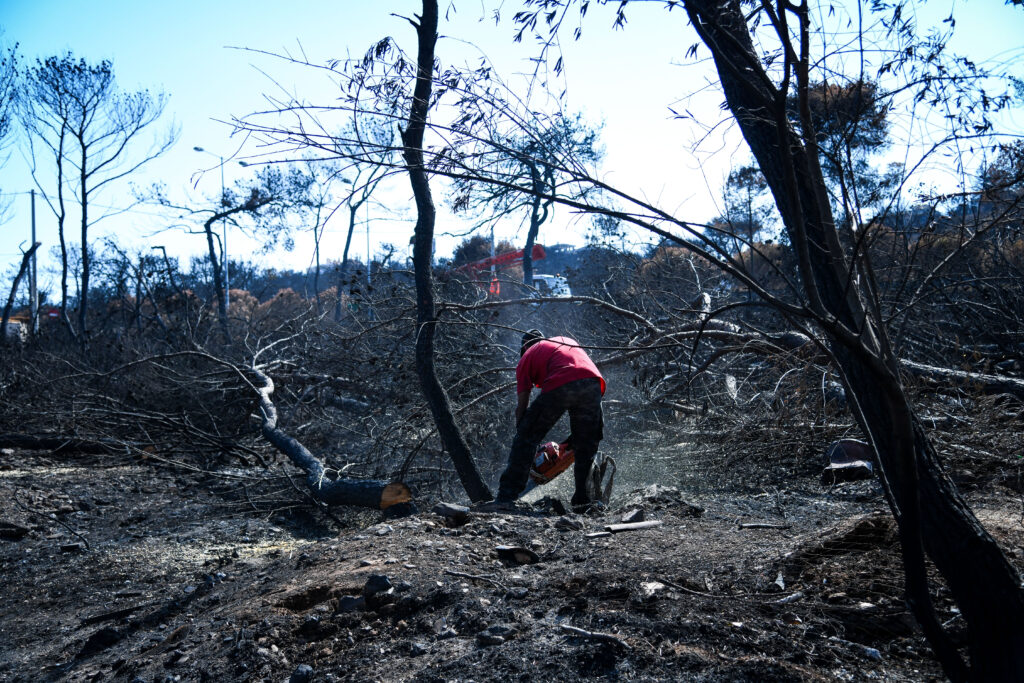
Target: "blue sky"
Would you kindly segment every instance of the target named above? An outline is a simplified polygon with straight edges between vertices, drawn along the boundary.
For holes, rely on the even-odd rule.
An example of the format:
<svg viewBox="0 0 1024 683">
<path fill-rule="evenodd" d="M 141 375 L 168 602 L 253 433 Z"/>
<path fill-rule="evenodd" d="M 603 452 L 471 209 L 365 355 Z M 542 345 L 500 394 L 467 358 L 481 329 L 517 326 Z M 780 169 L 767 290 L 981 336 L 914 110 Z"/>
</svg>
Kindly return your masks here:
<svg viewBox="0 0 1024 683">
<path fill-rule="evenodd" d="M 219 172 L 195 175 L 217 161 L 192 150 L 196 146 L 230 157 L 242 143 L 223 122 L 262 107 L 261 94 L 273 87 L 266 74 L 301 93 L 314 86 L 311 78 L 272 59 L 232 47 L 246 47 L 274 52 L 303 50 L 313 62 L 362 54 L 376 39 L 389 34 L 411 47 L 414 37 L 408 24 L 390 14 L 412 14 L 419 3 L 414 0 L 378 1 L 343 0 L 247 1 L 181 0 L 171 3 L 137 1 L 0 0 L 0 43 L 18 43 L 26 62 L 68 50 L 89 60 L 111 59 L 121 88 L 164 90 L 171 96 L 163 126 L 173 122 L 181 128 L 179 143 L 169 154 L 147 166 L 135 181 L 142 185 L 162 180 L 180 200 L 197 203 L 219 191 Z M 721 95 L 706 86 L 707 70 L 684 60 L 685 49 L 696 40 L 682 12 L 638 5 L 630 9 L 627 30 L 611 32 L 609 12 L 593 11 L 580 43 L 567 47 L 568 106 L 594 121 L 603 121 L 607 176 L 693 220 L 707 220 L 717 212 L 714 198 L 731 163 L 744 161 L 745 153 L 735 138 L 727 135 L 704 147 L 708 155 L 693 155 L 689 150 L 702 131 L 672 119 L 667 108 L 696 91 L 700 93 L 684 104 L 706 121 L 715 122 Z M 471 40 L 491 57 L 505 75 L 530 68 L 524 60 L 536 53 L 533 45 L 513 45 L 508 23 L 495 28 L 489 8 L 499 3 L 510 17 L 519 3 L 463 0 L 448 5 L 448 21 L 442 21 L 441 33 L 461 38 L 440 42 L 437 55 L 448 63 L 475 59 L 476 50 L 460 41 Z M 967 3 L 929 2 L 921 23 L 944 17 L 956 6 L 959 35 L 954 47 L 978 60 L 1023 61 L 1024 11 L 990 0 Z M 94 235 L 116 232 L 121 241 L 138 249 L 161 243 L 180 256 L 201 252 L 204 241 L 179 229 L 160 232 L 169 222 L 151 207 L 142 207 L 97 225 Z M 408 193 L 403 179 L 385 194 L 394 216 L 374 216 L 371 250 L 384 241 L 404 247 L 412 231 Z M 28 198 L 17 193 L 0 229 L 0 269 L 17 260 L 18 245 L 28 237 Z M 0 173 L 0 191 L 22 193 L 33 187 L 20 151 L 15 145 Z M 260 257 L 267 263 L 300 268 L 310 265 L 309 242 L 300 237 L 293 252 Z M 581 241 L 584 228 L 562 214 L 542 242 Z M 46 251 L 56 242 L 51 217 L 41 203 L 37 205 L 38 231 Z M 121 207 L 129 203 L 129 187 L 122 183 L 94 200 L 104 206 Z M 327 258 L 341 253 L 341 223 L 327 228 L 323 248 Z M 257 246 L 238 237 L 232 253 L 255 253 Z M 458 239 L 440 235 L 438 253 L 449 253 Z M 231 163 L 226 168 L 227 183 L 249 171 Z M 514 239 L 520 224 L 510 220 L 501 230 Z M 443 216 L 439 230 L 464 227 Z M 1006 125 L 1022 130 L 1011 116 Z M 356 242 L 365 251 L 365 237 Z"/>
</svg>

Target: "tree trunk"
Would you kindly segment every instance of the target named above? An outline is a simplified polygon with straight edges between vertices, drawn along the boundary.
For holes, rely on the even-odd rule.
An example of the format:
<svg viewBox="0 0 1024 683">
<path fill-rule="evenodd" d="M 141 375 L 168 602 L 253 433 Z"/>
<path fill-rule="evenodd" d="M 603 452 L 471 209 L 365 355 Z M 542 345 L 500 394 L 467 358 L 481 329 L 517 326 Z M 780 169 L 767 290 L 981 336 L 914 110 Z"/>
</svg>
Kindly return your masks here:
<svg viewBox="0 0 1024 683">
<path fill-rule="evenodd" d="M 335 321 L 340 321 L 343 315 L 342 296 L 342 291 L 347 281 L 348 257 L 350 247 L 354 232 L 356 212 L 359 205 L 353 206 L 349 205 L 350 216 L 349 225 L 345 244 L 343 252 L 341 267 L 338 278 L 338 286 L 337 299 L 335 309 Z"/>
<path fill-rule="evenodd" d="M 771 189 L 799 263 L 809 308 L 830 337 L 830 347 L 853 399 L 855 416 L 874 447 L 889 502 L 899 525 L 907 579 L 907 599 L 947 674 L 952 680 L 1024 681 L 1024 600 L 1017 573 L 969 509 L 939 465 L 935 452 L 914 414 L 899 379 L 897 358 L 893 355 L 884 326 L 871 312 L 873 293 L 853 276 L 860 264 L 847 262 L 839 243 L 816 150 L 805 96 L 802 108 L 802 138 L 786 119 L 785 92 L 778 91 L 760 65 L 738 0 L 689 0 L 686 5 L 692 23 L 713 55 L 728 104 Z M 967 669 L 936 620 L 928 596 L 922 545 L 945 579 L 967 622 L 971 669 Z M 801 31 L 801 61 L 792 63 L 800 94 L 806 95 L 808 18 L 803 7 Z"/>
<path fill-rule="evenodd" d="M 220 218 L 220 214 L 216 214 L 204 223 L 204 230 L 207 238 L 209 257 L 212 268 L 219 321 L 228 344 L 232 343 L 225 297 L 222 269 L 217 255 L 212 224 Z"/>
<path fill-rule="evenodd" d="M 63 151 L 66 134 L 66 130 L 63 123 L 59 139 L 58 153 L 56 155 L 57 177 L 57 187 L 56 191 L 58 204 L 57 217 L 57 226 L 61 255 L 61 291 L 60 318 L 72 339 L 76 338 L 76 333 L 68 312 L 68 287 L 69 259 L 68 248 L 65 236 L 65 227 L 66 211 L 64 199 L 63 169 L 64 155 Z"/>
<path fill-rule="evenodd" d="M 87 185 L 88 179 L 87 170 L 87 155 L 85 143 L 81 141 L 82 149 L 82 157 L 80 170 L 81 224 L 81 288 L 79 300 L 79 330 L 83 345 L 87 343 L 88 335 L 87 317 L 88 309 L 89 284 L 91 269 L 88 250 L 88 194 Z"/>
<path fill-rule="evenodd" d="M 5 306 L 3 310 L 2 319 L 0 319 L 0 344 L 6 344 L 7 338 L 7 331 L 10 315 L 20 282 L 28 268 L 30 264 L 32 256 L 41 245 L 41 242 L 35 242 L 29 250 L 25 252 L 18 272 L 12 284 L 11 290 Z"/>
<path fill-rule="evenodd" d="M 432 84 L 435 45 L 437 37 L 438 9 L 436 0 L 423 0 L 423 14 L 415 25 L 418 36 L 418 61 L 417 78 L 407 126 L 402 132 L 404 157 L 417 207 L 417 222 L 415 226 L 413 256 L 417 304 L 416 364 L 420 383 L 443 444 L 453 462 L 462 484 L 472 501 L 490 500 L 492 496 L 481 476 L 466 442 L 454 419 L 446 392 L 437 377 L 434 364 L 434 340 L 436 321 L 431 267 L 435 214 L 422 149 Z"/>
<path fill-rule="evenodd" d="M 540 183 L 540 175 L 535 163 L 529 161 L 529 168 L 531 176 L 531 182 L 535 193 L 532 198 L 530 224 L 522 258 L 523 284 L 530 288 L 534 287 L 533 278 L 534 274 L 532 252 L 538 234 L 541 221 L 541 203 L 542 199 L 538 191 Z"/>
</svg>

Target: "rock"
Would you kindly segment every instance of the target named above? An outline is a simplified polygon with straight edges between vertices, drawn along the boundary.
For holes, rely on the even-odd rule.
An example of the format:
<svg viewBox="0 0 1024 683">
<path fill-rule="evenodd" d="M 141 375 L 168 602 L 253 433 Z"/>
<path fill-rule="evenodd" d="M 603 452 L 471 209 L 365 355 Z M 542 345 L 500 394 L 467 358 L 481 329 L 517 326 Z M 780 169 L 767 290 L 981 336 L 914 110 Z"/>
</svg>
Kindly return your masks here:
<svg viewBox="0 0 1024 683">
<path fill-rule="evenodd" d="M 640 508 L 636 508 L 629 511 L 622 515 L 621 519 L 621 523 L 631 523 L 644 521 L 645 517 L 644 509 Z"/>
<path fill-rule="evenodd" d="M 529 590 L 524 587 L 515 587 L 508 590 L 504 597 L 506 600 L 513 599 L 524 599 L 529 594 Z"/>
<path fill-rule="evenodd" d="M 441 502 L 432 509 L 432 512 L 444 518 L 445 525 L 449 527 L 457 527 L 466 524 L 470 517 L 470 510 L 468 507 L 451 503 Z"/>
<path fill-rule="evenodd" d="M 524 547 L 502 545 L 496 547 L 495 550 L 499 558 L 503 561 L 516 565 L 538 563 L 540 558 L 535 551 Z"/>
<path fill-rule="evenodd" d="M 666 585 L 657 581 L 650 581 L 648 582 L 642 582 L 640 586 L 642 595 L 644 599 L 649 599 L 653 597 L 658 593 L 666 589 Z"/>
<path fill-rule="evenodd" d="M 458 633 L 453 627 L 447 626 L 437 633 L 436 637 L 439 640 L 454 638 L 458 636 Z"/>
<path fill-rule="evenodd" d="M 424 655 L 428 653 L 429 649 L 427 645 L 419 642 L 414 642 L 411 646 L 410 651 L 411 655 L 415 657 Z"/>
<path fill-rule="evenodd" d="M 338 600 L 337 612 L 341 613 L 358 611 L 364 609 L 365 605 L 365 599 L 361 596 L 343 596 Z"/>
<path fill-rule="evenodd" d="M 123 638 L 125 634 L 118 630 L 110 627 L 104 627 L 95 632 L 86 640 L 76 658 L 82 658 L 91 656 L 103 651 L 117 643 Z"/>
<path fill-rule="evenodd" d="M 0 521 L 0 538 L 8 540 L 19 540 L 28 534 L 30 529 L 10 522 Z"/>
<path fill-rule="evenodd" d="M 366 582 L 363 589 L 363 597 L 369 597 L 393 589 L 393 585 L 388 576 L 380 574 L 376 575 L 371 575 Z"/>
<path fill-rule="evenodd" d="M 305 664 L 300 664 L 294 670 L 289 679 L 288 683 L 311 683 L 314 671 L 310 665 Z"/>
<path fill-rule="evenodd" d="M 578 531 L 584 528 L 582 521 L 573 517 L 562 516 L 557 519 L 554 525 L 556 529 L 567 531 Z"/>
<path fill-rule="evenodd" d="M 873 453 L 869 445 L 861 441 L 850 439 L 844 439 L 831 443 L 826 452 L 826 466 L 821 475 L 821 485 L 830 486 L 836 483 L 868 479 L 873 476 Z"/>
<path fill-rule="evenodd" d="M 565 515 L 568 511 L 565 505 L 560 499 L 550 496 L 546 496 L 537 500 L 533 505 L 535 509 L 546 510 L 558 515 Z"/>
<path fill-rule="evenodd" d="M 406 592 L 412 589 L 413 585 L 409 582 L 404 580 L 394 585 L 397 592 Z"/>
<path fill-rule="evenodd" d="M 517 630 L 514 626 L 508 625 L 493 625 L 478 634 L 477 639 L 480 645 L 487 646 L 499 645 L 515 637 Z"/>
<path fill-rule="evenodd" d="M 370 560 L 366 559 L 364 559 L 360 561 L 360 567 L 366 567 L 371 566 L 375 563 Z"/>
<path fill-rule="evenodd" d="M 60 545 L 60 551 L 66 553 L 82 552 L 85 548 L 84 544 L 80 542 L 75 542 L 73 543 L 66 543 Z"/>
</svg>

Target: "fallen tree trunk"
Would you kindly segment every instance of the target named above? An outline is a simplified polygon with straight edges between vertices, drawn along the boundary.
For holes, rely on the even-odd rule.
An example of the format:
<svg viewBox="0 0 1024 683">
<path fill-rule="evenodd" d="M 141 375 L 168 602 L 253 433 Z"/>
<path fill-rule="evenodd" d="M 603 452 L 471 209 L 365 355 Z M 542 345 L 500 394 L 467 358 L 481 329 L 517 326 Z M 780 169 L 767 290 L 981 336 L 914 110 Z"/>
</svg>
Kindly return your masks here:
<svg viewBox="0 0 1024 683">
<path fill-rule="evenodd" d="M 916 377 L 937 388 L 961 387 L 968 388 L 974 388 L 986 394 L 995 395 L 1011 395 L 1020 400 L 1024 401 L 1024 380 L 1006 376 L 978 373 L 933 366 L 904 359 L 900 359 L 901 367 L 909 371 Z"/>
<path fill-rule="evenodd" d="M 274 390 L 274 384 L 271 378 L 254 367 L 253 371 L 263 382 L 263 386 L 257 388 L 262 416 L 261 432 L 269 443 L 307 473 L 306 483 L 315 499 L 328 505 L 344 505 L 388 510 L 393 507 L 392 513 L 411 514 L 416 510 L 409 487 L 405 483 L 343 478 L 331 479 L 323 463 L 301 443 L 278 427 L 278 413 L 270 397 Z"/>
</svg>

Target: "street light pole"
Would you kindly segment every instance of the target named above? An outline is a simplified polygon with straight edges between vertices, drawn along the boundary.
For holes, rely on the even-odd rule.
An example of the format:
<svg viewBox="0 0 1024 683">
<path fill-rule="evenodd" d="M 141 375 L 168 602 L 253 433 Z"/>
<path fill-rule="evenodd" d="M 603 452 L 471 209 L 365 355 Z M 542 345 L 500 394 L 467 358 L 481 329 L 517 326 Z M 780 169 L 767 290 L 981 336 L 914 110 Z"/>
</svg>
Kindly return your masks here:
<svg viewBox="0 0 1024 683">
<path fill-rule="evenodd" d="M 224 280 L 224 295 L 225 311 L 229 310 L 230 304 L 230 280 L 228 255 L 227 228 L 226 217 L 222 219 L 222 268 Z M 194 151 L 216 156 L 219 160 L 221 187 L 220 207 L 224 209 L 225 201 L 224 160 L 223 156 L 214 154 L 198 146 L 194 146 Z"/>
</svg>

